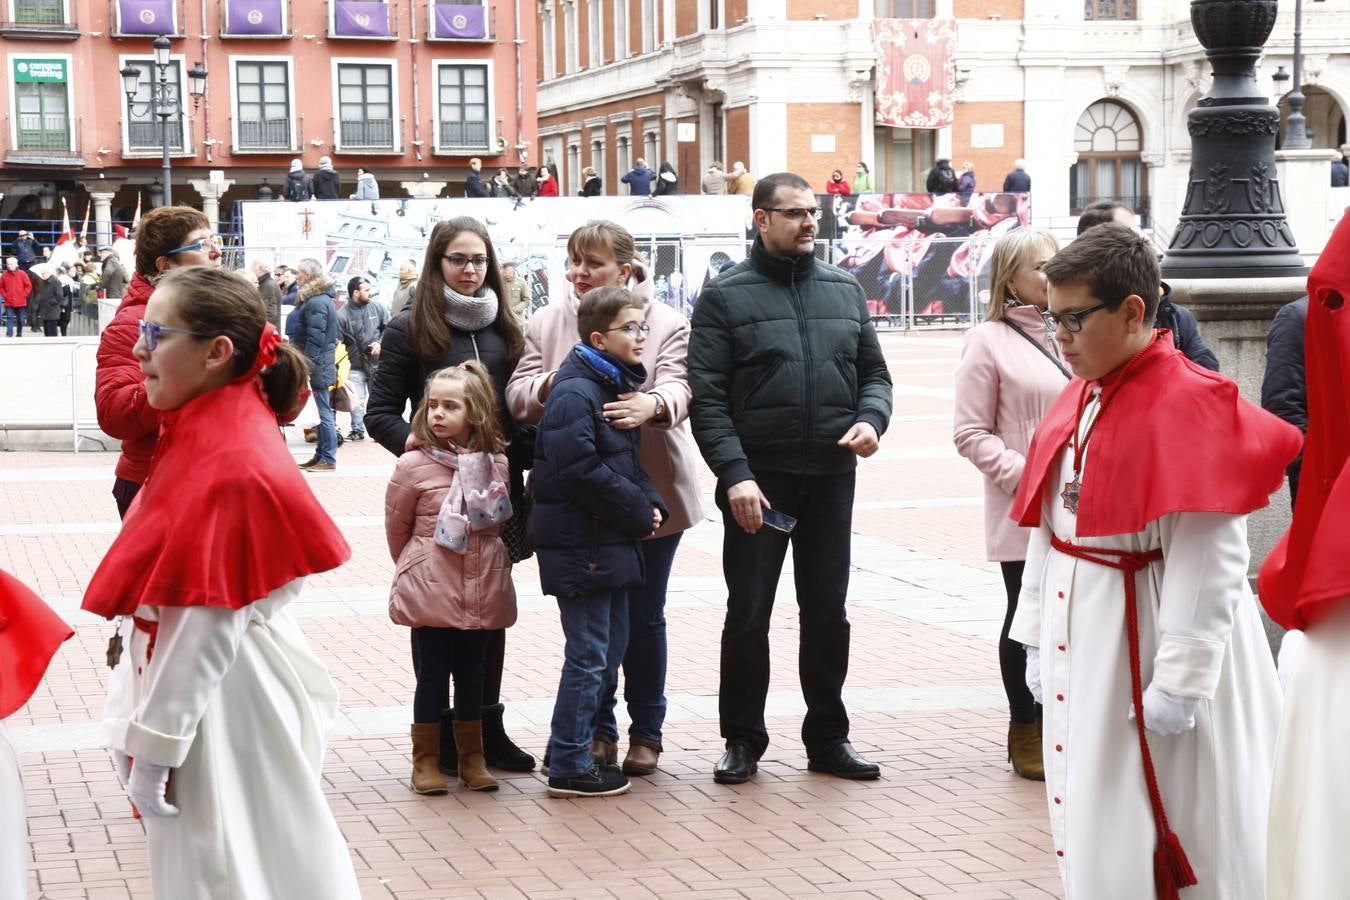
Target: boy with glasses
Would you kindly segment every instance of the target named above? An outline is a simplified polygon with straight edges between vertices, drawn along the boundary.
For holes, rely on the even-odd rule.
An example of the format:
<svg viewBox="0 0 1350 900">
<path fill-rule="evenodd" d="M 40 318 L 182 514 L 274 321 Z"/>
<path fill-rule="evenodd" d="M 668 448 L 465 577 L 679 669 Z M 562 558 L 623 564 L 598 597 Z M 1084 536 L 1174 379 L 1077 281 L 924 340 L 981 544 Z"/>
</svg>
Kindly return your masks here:
<svg viewBox="0 0 1350 900">
<path fill-rule="evenodd" d="M 1093 227 L 1041 267 L 1048 280 L 1049 315 L 1064 359 L 1076 374 L 1035 430 L 1011 518 L 1032 530 L 1021 593 L 1009 636 L 1027 645 L 1027 683 L 1035 699 L 1043 702 L 1043 754 L 1053 841 L 1067 898 L 1127 898 L 1140 896 L 1139 873 L 1152 870 L 1156 895 L 1193 897 L 1262 899 L 1268 793 L 1280 704 L 1279 688 L 1262 625 L 1248 586 L 1247 514 L 1267 503 L 1302 441 L 1297 430 L 1240 397 L 1233 381 L 1190 362 L 1154 322 L 1160 277 L 1156 252 L 1146 239 L 1119 223 Z"/>
</svg>

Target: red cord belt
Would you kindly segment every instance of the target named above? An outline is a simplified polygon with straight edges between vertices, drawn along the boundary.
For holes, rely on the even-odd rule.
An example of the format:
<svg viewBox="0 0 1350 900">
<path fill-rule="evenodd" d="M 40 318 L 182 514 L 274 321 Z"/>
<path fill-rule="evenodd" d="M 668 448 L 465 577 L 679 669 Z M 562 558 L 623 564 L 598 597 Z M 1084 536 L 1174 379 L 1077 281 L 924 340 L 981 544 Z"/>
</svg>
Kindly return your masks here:
<svg viewBox="0 0 1350 900">
<path fill-rule="evenodd" d="M 1139 553 L 1120 550 L 1077 546 L 1052 535 L 1051 543 L 1054 549 L 1069 556 L 1121 571 L 1124 580 L 1126 629 L 1128 642 L 1132 699 L 1134 704 L 1136 729 L 1157 839 L 1154 857 L 1154 881 L 1158 900 L 1179 900 L 1179 889 L 1197 884 L 1197 880 L 1181 845 L 1178 835 L 1171 829 L 1166 816 L 1153 762 L 1146 738 L 1141 683 L 1137 604 L 1136 599 L 1136 575 L 1150 564 L 1163 558 L 1161 548 Z"/>
</svg>

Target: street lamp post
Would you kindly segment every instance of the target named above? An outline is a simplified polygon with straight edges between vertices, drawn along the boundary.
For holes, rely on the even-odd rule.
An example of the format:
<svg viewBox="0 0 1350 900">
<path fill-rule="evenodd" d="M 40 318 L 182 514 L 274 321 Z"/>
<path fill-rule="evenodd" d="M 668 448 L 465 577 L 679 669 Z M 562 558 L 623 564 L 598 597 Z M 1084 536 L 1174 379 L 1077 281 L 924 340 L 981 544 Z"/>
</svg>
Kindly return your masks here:
<svg viewBox="0 0 1350 900">
<path fill-rule="evenodd" d="M 168 76 L 171 59 L 171 45 L 167 35 L 159 35 L 152 43 L 154 54 L 154 69 L 148 81 L 150 96 L 147 106 L 150 117 L 159 119 L 162 150 L 162 181 L 163 205 L 172 205 L 170 146 L 168 121 L 182 111 L 181 98 L 175 94 Z M 137 108 L 134 99 L 139 87 L 140 70 L 129 63 L 120 72 L 127 97 L 129 113 Z M 188 73 L 190 92 L 193 98 L 195 111 L 205 90 L 207 72 L 198 61 Z"/>
<path fill-rule="evenodd" d="M 1295 0 L 1295 11 L 1293 59 L 1293 80 L 1292 89 L 1288 95 L 1289 105 L 1289 112 L 1282 149 L 1293 150 L 1305 150 L 1311 148 L 1311 142 L 1308 136 L 1306 119 L 1303 113 L 1305 97 L 1301 90 L 1302 76 L 1302 53 L 1301 40 L 1302 0 Z"/>
</svg>

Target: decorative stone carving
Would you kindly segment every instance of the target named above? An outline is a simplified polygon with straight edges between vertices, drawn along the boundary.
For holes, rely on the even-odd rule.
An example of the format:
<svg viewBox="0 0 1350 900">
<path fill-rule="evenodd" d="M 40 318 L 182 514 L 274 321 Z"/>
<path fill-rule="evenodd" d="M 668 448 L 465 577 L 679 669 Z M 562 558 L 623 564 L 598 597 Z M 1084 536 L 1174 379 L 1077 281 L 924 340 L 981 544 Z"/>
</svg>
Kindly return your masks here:
<svg viewBox="0 0 1350 900">
<path fill-rule="evenodd" d="M 1279 114 L 1273 107 L 1265 110 L 1246 110 L 1234 112 L 1215 111 L 1213 114 L 1203 117 L 1188 116 L 1188 132 L 1193 137 L 1202 137 L 1212 134 L 1253 135 L 1265 134 L 1274 135 L 1278 133 L 1279 123 Z"/>
<path fill-rule="evenodd" d="M 1128 70 L 1128 66 L 1107 66 L 1103 68 L 1104 80 L 1104 91 L 1107 96 L 1118 97 L 1125 83 Z"/>
</svg>

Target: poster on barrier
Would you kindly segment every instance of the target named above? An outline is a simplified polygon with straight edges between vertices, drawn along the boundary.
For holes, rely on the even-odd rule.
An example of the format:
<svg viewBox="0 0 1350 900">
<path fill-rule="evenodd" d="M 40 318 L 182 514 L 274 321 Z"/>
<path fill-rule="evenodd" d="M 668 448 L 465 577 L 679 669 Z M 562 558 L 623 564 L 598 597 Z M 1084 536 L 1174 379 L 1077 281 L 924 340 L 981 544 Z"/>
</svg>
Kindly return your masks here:
<svg viewBox="0 0 1350 900">
<path fill-rule="evenodd" d="M 651 264 L 656 297 L 688 314 L 704 285 L 726 265 L 744 259 L 750 214 L 748 196 L 667 196 L 516 199 L 500 198 L 385 199 L 373 201 L 249 201 L 242 203 L 243 266 L 258 260 L 269 266 L 292 265 L 307 257 L 322 260 L 342 295 L 350 278 L 360 276 L 369 280 L 378 298 L 388 305 L 397 286 L 400 266 L 409 260 L 420 272 L 429 235 L 438 222 L 465 214 L 486 225 L 500 262 L 514 262 L 531 287 L 533 310 L 566 295 L 566 242 L 571 232 L 588 221 L 607 218 L 624 226 L 635 236 L 639 251 Z"/>
<path fill-rule="evenodd" d="M 867 295 L 873 315 L 895 317 L 911 315 L 917 320 L 958 322 L 969 321 L 978 314 L 978 284 L 987 283 L 987 270 L 994 244 L 1004 234 L 1030 225 L 1030 195 L 1026 193 L 884 193 L 855 195 L 817 195 L 823 211 L 819 235 L 833 242 L 837 264 L 857 278 Z"/>
</svg>

